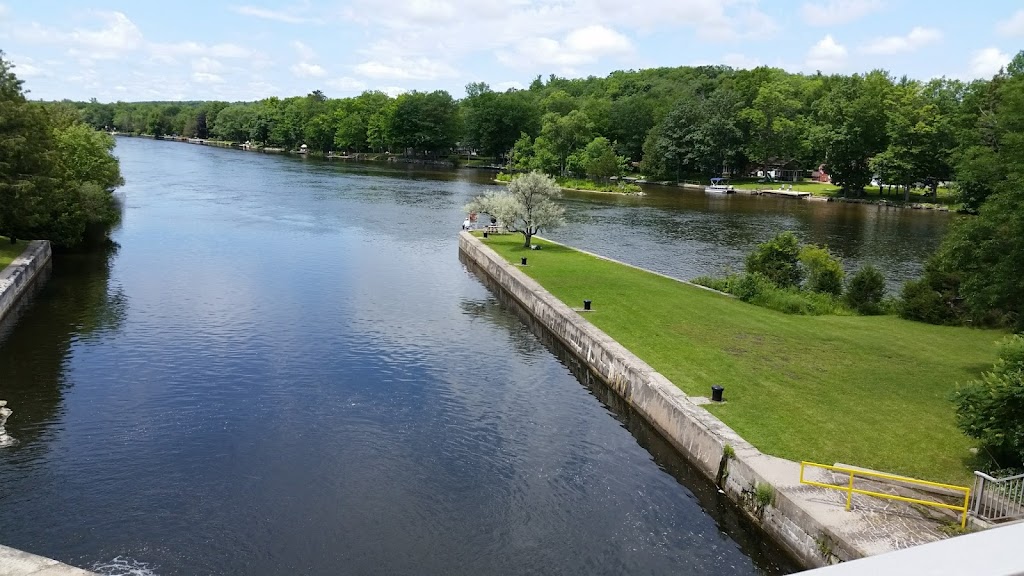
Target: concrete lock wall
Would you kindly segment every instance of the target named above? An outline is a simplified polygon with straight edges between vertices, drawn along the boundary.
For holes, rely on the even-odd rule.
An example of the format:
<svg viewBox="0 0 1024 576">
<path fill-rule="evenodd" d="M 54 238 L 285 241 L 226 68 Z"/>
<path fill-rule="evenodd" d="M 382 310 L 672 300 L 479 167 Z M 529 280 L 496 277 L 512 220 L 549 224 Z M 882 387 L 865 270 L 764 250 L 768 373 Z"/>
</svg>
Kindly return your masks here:
<svg viewBox="0 0 1024 576">
<path fill-rule="evenodd" d="M 775 485 L 764 471 L 783 466 L 786 474 L 792 474 L 795 463 L 763 454 L 709 412 L 691 401 L 677 386 L 548 292 L 541 286 L 469 233 L 461 232 L 458 246 L 465 261 L 472 263 L 485 275 L 489 286 L 506 292 L 665 437 L 677 450 L 708 478 L 719 483 L 720 489 L 804 565 L 809 568 L 863 557 L 864 552 L 846 544 L 843 538 L 818 521 L 795 500 L 780 490 L 774 490 L 774 502 L 769 506 L 759 504 L 755 495 L 756 486 L 762 484 Z M 734 448 L 735 458 L 723 458 L 726 444 Z M 822 554 L 823 540 L 827 541 L 828 553 Z"/>
<path fill-rule="evenodd" d="M 51 264 L 52 253 L 49 241 L 42 240 L 30 241 L 25 251 L 0 273 L 0 322 L 4 319 L 7 314 L 13 310 L 21 298 L 29 289 L 40 274 L 48 272 Z"/>
</svg>

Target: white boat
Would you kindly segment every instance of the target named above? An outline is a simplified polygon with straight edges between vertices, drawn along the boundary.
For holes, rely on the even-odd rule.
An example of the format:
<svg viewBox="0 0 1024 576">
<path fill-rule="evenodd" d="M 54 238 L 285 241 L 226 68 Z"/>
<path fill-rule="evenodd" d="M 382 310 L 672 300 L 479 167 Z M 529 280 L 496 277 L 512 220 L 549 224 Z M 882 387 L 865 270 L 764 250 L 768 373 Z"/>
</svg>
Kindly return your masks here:
<svg viewBox="0 0 1024 576">
<path fill-rule="evenodd" d="M 723 178 L 712 178 L 710 185 L 705 187 L 705 193 L 722 194 L 730 194 L 735 193 L 735 189 L 732 185 L 728 185 L 726 180 Z"/>
</svg>

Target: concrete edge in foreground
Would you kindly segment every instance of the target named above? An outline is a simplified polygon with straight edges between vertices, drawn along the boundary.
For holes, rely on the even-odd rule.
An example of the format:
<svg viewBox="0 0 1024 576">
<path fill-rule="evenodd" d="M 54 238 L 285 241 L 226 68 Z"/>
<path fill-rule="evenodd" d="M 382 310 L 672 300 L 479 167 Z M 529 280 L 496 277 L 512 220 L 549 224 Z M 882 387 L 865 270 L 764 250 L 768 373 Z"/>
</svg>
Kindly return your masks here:
<svg viewBox="0 0 1024 576">
<path fill-rule="evenodd" d="M 58 561 L 0 545 L 0 576 L 95 576 L 94 573 L 65 564 Z"/>
</svg>

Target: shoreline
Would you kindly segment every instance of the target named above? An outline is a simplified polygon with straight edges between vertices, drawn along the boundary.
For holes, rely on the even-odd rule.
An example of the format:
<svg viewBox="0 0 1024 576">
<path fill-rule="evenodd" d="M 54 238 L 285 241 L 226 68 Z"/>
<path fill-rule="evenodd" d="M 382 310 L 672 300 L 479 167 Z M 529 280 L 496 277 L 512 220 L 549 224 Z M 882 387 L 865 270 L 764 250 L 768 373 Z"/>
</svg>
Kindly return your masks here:
<svg viewBox="0 0 1024 576">
<path fill-rule="evenodd" d="M 360 162 L 367 162 L 445 167 L 456 170 L 468 169 L 494 171 L 494 167 L 463 166 L 449 160 L 421 159 L 378 153 L 334 154 L 326 155 L 315 152 L 306 153 L 271 147 L 267 148 L 247 147 L 239 143 L 207 139 L 188 138 L 179 136 L 165 136 L 158 138 L 148 134 L 111 133 L 115 136 L 152 139 L 197 145 L 218 147 L 250 152 L 258 152 L 268 154 L 283 154 L 321 158 L 325 160 L 348 160 Z M 887 199 L 853 198 L 816 194 L 812 192 L 805 196 L 795 197 L 792 199 L 815 202 L 830 202 L 873 205 L 883 208 L 926 210 L 936 212 L 959 213 L 948 205 L 929 203 L 892 201 Z M 698 191 L 704 191 L 707 186 L 685 182 L 649 181 L 643 185 Z M 582 189 L 562 187 L 562 191 L 602 194 L 622 196 L 647 196 L 645 190 L 637 193 Z M 787 195 L 770 194 L 775 190 L 765 190 L 754 188 L 737 188 L 734 193 L 745 195 L 770 195 L 783 197 Z M 493 184 L 508 184 L 492 179 Z"/>
<path fill-rule="evenodd" d="M 722 493 L 745 511 L 751 521 L 760 526 L 808 569 L 891 551 L 944 538 L 923 518 L 916 524 L 900 512 L 886 507 L 884 501 L 859 500 L 852 511 L 845 511 L 845 496 L 835 491 L 800 484 L 800 463 L 764 454 L 702 406 L 706 399 L 691 398 L 667 378 L 585 319 L 585 315 L 565 304 L 480 239 L 465 231 L 459 234 L 459 256 L 500 299 L 511 298 L 532 320 L 528 323 L 539 325 L 634 409 L 709 480 L 718 484 Z M 771 503 L 757 501 L 764 486 L 772 493 Z"/>
</svg>

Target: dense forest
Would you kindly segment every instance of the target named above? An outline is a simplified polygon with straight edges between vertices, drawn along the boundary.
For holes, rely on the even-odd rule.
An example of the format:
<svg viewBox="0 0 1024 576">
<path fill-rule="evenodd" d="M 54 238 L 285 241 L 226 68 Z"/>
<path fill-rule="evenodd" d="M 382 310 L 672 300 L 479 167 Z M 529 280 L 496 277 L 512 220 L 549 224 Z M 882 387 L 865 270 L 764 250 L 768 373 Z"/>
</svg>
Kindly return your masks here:
<svg viewBox="0 0 1024 576">
<path fill-rule="evenodd" d="M 551 174 L 603 177 L 626 168 L 639 169 L 650 180 L 677 180 L 722 175 L 745 175 L 756 169 L 771 169 L 790 178 L 802 177 L 822 165 L 846 194 L 857 195 L 875 178 L 891 187 L 930 186 L 959 178 L 965 205 L 974 211 L 992 190 L 986 181 L 968 170 L 956 175 L 958 163 L 985 163 L 976 150 L 991 143 L 991 120 L 1005 75 L 971 82 L 942 78 L 925 82 L 876 71 L 852 75 L 794 74 L 768 67 L 738 71 L 722 65 L 617 71 L 604 78 L 537 78 L 527 89 L 496 92 L 483 83 L 470 84 L 461 100 L 444 91 L 404 93 L 394 98 L 378 91 L 335 100 L 318 91 L 305 96 L 266 99 L 249 103 L 206 102 L 76 103 L 85 121 L 96 128 L 124 132 L 214 139 L 290 149 L 306 144 L 311 151 L 345 153 L 378 152 L 435 157 L 470 152 L 522 169 L 538 169 Z"/>
</svg>

